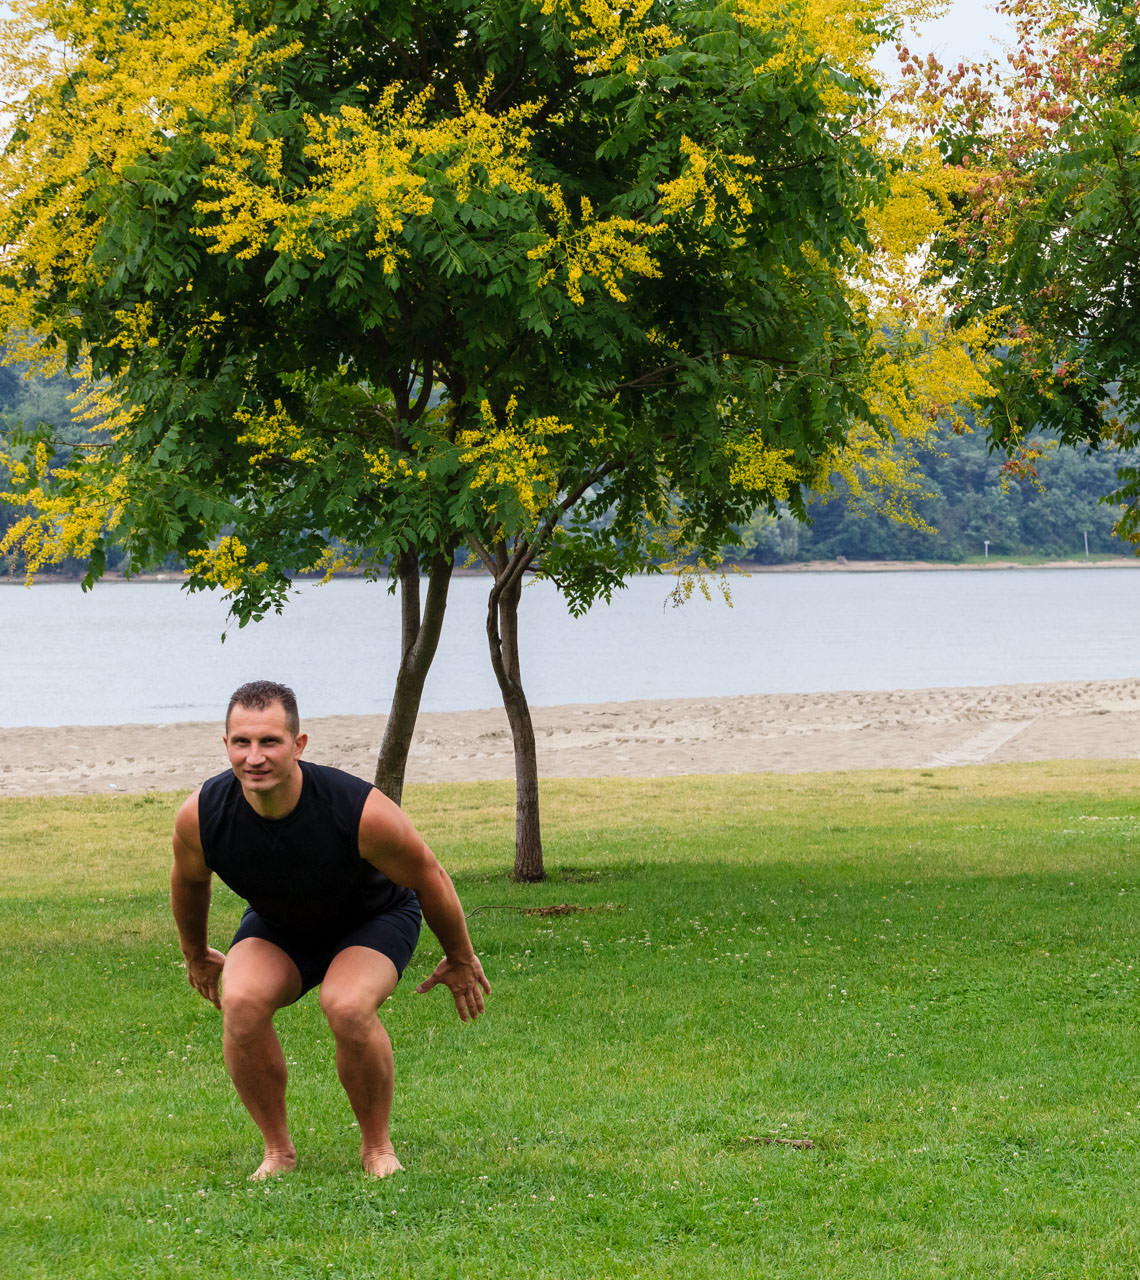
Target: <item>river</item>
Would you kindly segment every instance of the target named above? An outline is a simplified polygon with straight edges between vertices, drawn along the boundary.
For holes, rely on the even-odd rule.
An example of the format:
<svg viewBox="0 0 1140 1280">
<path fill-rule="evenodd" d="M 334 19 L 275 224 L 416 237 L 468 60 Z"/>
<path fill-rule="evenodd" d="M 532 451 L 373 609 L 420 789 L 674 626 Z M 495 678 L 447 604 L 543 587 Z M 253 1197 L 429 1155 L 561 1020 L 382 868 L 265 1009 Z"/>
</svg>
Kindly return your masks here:
<svg viewBox="0 0 1140 1280">
<path fill-rule="evenodd" d="M 672 578 L 637 577 L 607 605 L 574 620 L 550 584 L 535 581 L 525 590 L 521 610 L 523 680 L 533 706 L 777 692 L 871 690 L 1140 677 L 1140 574 L 1128 569 L 1084 568 L 869 572 L 786 572 L 731 576 L 732 607 L 716 593 L 675 608 L 667 602 Z M 304 584 L 283 614 L 221 636 L 227 622 L 224 602 L 209 594 L 188 595 L 174 582 L 104 582 L 85 595 L 74 583 L 0 584 L 3 661 L 0 665 L 0 723 L 6 727 L 124 723 L 167 723 L 215 718 L 238 683 L 264 675 L 294 686 L 306 716 L 386 712 L 400 644 L 398 600 L 380 584 L 340 578 L 326 585 Z M 499 705 L 483 630 L 487 580 L 475 575 L 454 580 L 439 654 L 425 688 L 425 711 L 465 710 Z"/>
</svg>

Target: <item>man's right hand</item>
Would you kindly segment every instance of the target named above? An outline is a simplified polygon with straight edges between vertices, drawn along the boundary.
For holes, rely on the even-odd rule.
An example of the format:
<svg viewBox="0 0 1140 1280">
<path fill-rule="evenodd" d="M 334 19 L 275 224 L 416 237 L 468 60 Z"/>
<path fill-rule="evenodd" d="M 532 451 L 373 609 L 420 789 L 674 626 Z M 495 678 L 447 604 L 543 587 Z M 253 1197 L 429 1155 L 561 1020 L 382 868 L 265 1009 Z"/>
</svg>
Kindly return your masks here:
<svg viewBox="0 0 1140 1280">
<path fill-rule="evenodd" d="M 224 954 L 212 948 L 208 948 L 203 955 L 187 960 L 186 967 L 190 985 L 217 1008 L 221 1009 L 219 983 L 225 960 Z"/>
<path fill-rule="evenodd" d="M 451 991 L 459 1017 L 465 1022 L 476 1018 L 484 1012 L 483 993 L 490 994 L 491 988 L 478 957 L 471 951 L 469 958 L 461 961 L 454 961 L 445 956 L 438 964 L 432 974 L 415 988 L 417 994 L 425 993 L 441 983 L 446 985 Z"/>
</svg>

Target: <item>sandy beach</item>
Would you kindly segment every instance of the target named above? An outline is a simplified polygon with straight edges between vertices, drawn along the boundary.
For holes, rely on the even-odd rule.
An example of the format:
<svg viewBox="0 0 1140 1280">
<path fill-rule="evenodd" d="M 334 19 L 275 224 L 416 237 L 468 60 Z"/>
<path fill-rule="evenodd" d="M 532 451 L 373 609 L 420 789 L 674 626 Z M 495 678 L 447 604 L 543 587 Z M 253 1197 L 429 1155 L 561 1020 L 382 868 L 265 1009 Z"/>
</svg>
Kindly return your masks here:
<svg viewBox="0 0 1140 1280">
<path fill-rule="evenodd" d="M 1140 757 L 1140 678 L 971 688 L 757 695 L 534 708 L 540 773 L 547 777 L 646 776 L 722 773 L 782 773 L 889 768 L 919 768 L 1056 759 Z M 0 728 L 0 795 L 53 795 L 186 790 L 226 766 L 219 723 L 49 728 Z M 510 734 L 502 709 L 421 715 L 407 773 L 408 782 L 488 780 L 514 776 Z M 385 719 L 381 716 L 337 716 L 307 720 L 308 758 L 371 778 Z"/>
</svg>

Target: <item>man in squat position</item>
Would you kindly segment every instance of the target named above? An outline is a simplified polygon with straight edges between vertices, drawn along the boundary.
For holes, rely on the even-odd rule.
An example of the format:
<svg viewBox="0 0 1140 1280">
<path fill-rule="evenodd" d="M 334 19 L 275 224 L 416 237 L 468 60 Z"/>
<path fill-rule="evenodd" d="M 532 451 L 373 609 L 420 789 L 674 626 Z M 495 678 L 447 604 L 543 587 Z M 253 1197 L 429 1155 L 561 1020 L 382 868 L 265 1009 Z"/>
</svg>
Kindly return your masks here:
<svg viewBox="0 0 1140 1280">
<path fill-rule="evenodd" d="M 223 1055 L 234 1086 L 264 1138 L 264 1159 L 252 1176 L 256 1180 L 292 1170 L 297 1158 L 286 1121 L 286 1062 L 271 1022 L 276 1011 L 320 984 L 320 1003 L 335 1038 L 337 1071 L 360 1127 L 362 1164 L 367 1173 L 380 1178 L 401 1169 L 388 1133 L 394 1081 L 391 1044 L 376 1012 L 393 990 L 417 943 L 421 912 L 443 947 L 444 957 L 417 992 L 445 983 L 464 1022 L 481 1014 L 489 984 L 471 945 L 459 899 L 449 877 L 403 812 L 372 785 L 340 771 L 301 760 L 308 736 L 301 734 L 295 695 L 283 685 L 258 680 L 236 690 L 227 709 L 225 743 L 231 770 L 208 780 L 182 805 L 175 822 L 171 899 L 191 986 L 223 1011 Z M 206 935 L 213 873 L 249 903 L 227 955 L 209 947 Z"/>
</svg>

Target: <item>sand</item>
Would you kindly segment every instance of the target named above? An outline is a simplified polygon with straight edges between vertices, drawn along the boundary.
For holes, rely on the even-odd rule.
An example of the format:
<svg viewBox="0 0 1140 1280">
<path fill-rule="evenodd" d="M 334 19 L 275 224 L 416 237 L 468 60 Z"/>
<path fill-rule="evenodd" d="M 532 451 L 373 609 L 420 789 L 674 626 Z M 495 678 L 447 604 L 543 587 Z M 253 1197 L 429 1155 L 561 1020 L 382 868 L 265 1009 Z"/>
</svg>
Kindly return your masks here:
<svg viewBox="0 0 1140 1280">
<path fill-rule="evenodd" d="M 642 776 L 724 773 L 777 773 L 946 766 L 1055 759 L 1137 758 L 1140 754 L 1140 678 L 971 688 L 757 695 L 534 708 L 540 774 L 547 777 Z M 187 790 L 226 766 L 219 723 L 0 729 L 0 796 Z M 422 714 L 407 769 L 407 782 L 488 780 L 513 777 L 511 739 L 504 712 L 495 710 Z M 307 758 L 371 778 L 384 724 L 383 716 L 338 716 L 307 720 Z"/>
</svg>

